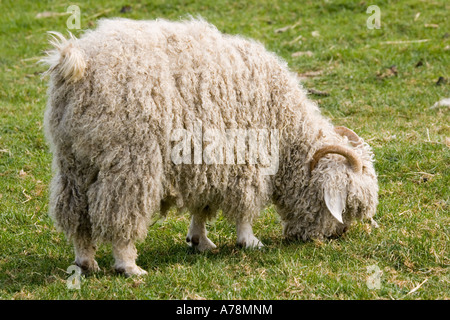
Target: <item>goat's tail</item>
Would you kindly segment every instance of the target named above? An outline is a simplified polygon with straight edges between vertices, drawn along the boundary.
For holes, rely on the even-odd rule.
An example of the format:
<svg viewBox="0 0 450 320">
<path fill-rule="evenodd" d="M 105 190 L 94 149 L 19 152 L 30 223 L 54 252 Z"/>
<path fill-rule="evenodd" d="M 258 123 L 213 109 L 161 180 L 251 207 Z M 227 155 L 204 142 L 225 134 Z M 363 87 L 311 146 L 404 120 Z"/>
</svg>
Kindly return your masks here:
<svg viewBox="0 0 450 320">
<path fill-rule="evenodd" d="M 47 52 L 47 56 L 40 61 L 50 67 L 43 75 L 57 73 L 67 81 L 71 81 L 75 82 L 81 79 L 84 75 L 87 63 L 84 52 L 77 44 L 77 40 L 71 33 L 69 39 L 67 39 L 59 32 L 48 31 L 52 38 L 49 42 L 53 47 L 53 49 Z"/>
</svg>

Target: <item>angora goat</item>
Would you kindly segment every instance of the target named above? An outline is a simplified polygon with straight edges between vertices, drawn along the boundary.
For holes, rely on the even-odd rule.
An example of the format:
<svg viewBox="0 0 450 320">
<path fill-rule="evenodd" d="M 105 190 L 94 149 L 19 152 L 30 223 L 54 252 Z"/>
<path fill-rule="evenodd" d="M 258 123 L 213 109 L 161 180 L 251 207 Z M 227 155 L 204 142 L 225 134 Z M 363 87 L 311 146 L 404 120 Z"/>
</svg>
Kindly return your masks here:
<svg viewBox="0 0 450 320">
<path fill-rule="evenodd" d="M 202 20 L 171 22 L 163 20 L 149 21 L 136 21 L 125 19 L 100 20 L 97 30 L 88 31 L 80 38 L 65 39 L 61 34 L 53 33 L 53 48 L 44 60 L 49 65 L 50 83 L 44 124 L 53 155 L 54 176 L 51 183 L 49 211 L 57 226 L 74 244 L 77 265 L 87 272 L 99 269 L 94 257 L 98 242 L 112 242 L 115 261 L 115 270 L 129 275 L 147 273 L 136 265 L 137 252 L 134 243 L 145 238 L 150 221 L 158 215 L 164 216 L 171 207 L 188 211 L 192 216 L 187 238 L 188 243 L 202 251 L 216 247 L 207 237 L 205 223 L 220 211 L 237 225 L 237 243 L 245 247 L 261 247 L 262 243 L 253 234 L 252 221 L 268 204 L 274 204 L 281 217 L 285 237 L 303 240 L 339 236 L 348 228 L 354 219 L 371 218 L 376 212 L 378 187 L 371 148 L 352 131 L 343 127 L 335 127 L 321 115 L 317 105 L 309 100 L 297 77 L 289 71 L 286 63 L 255 41 L 220 33 L 215 27 Z M 262 141 L 270 141 L 272 149 L 254 153 Z M 262 155 L 270 153 L 272 162 Z"/>
</svg>

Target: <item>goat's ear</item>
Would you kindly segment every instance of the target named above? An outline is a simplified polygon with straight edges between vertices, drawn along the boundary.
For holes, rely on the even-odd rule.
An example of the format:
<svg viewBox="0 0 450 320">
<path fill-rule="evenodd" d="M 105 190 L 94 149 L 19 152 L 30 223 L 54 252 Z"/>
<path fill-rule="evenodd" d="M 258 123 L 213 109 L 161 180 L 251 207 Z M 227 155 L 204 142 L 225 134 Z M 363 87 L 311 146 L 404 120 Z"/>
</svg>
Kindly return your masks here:
<svg viewBox="0 0 450 320">
<path fill-rule="evenodd" d="M 347 192 L 345 187 L 339 190 L 334 188 L 325 187 L 324 192 L 324 197 L 325 203 L 328 209 L 333 216 L 341 223 L 343 223 L 342 215 L 346 204 Z"/>
</svg>

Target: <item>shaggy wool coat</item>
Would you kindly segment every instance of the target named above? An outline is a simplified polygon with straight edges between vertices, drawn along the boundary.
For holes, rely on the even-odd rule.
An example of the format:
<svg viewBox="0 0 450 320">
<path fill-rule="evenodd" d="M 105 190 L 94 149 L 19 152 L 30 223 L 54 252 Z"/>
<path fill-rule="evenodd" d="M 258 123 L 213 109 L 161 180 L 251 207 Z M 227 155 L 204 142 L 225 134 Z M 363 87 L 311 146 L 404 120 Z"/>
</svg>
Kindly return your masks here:
<svg viewBox="0 0 450 320">
<path fill-rule="evenodd" d="M 377 202 L 377 186 L 371 150 L 364 142 L 353 148 L 363 161 L 363 174 L 354 174 L 343 156 L 329 155 L 320 161 L 313 174 L 308 166 L 314 153 L 320 147 L 330 144 L 348 145 L 348 139 L 336 133 L 330 121 L 321 115 L 317 105 L 310 100 L 295 74 L 289 71 L 286 63 L 259 43 L 242 37 L 223 34 L 203 20 L 172 22 L 162 20 L 152 21 L 135 21 L 123 19 L 100 20 L 98 28 L 87 32 L 79 39 L 59 40 L 47 59 L 51 74 L 48 105 L 45 117 L 46 134 L 51 146 L 54 173 L 50 193 L 50 213 L 59 229 L 64 231 L 69 239 L 76 235 L 90 237 L 96 241 L 137 240 L 145 238 L 149 224 L 156 216 L 164 215 L 172 208 L 213 218 L 219 210 L 232 221 L 245 220 L 250 222 L 268 205 L 274 203 L 285 224 L 285 234 L 304 239 L 340 235 L 353 219 L 373 216 Z M 196 122 L 200 122 L 203 130 L 252 129 L 277 130 L 279 139 L 278 171 L 271 175 L 262 174 L 260 164 L 175 164 L 171 158 L 173 132 L 178 129 L 192 130 Z M 325 210 L 323 184 L 346 189 L 347 206 L 343 225 Z"/>
</svg>

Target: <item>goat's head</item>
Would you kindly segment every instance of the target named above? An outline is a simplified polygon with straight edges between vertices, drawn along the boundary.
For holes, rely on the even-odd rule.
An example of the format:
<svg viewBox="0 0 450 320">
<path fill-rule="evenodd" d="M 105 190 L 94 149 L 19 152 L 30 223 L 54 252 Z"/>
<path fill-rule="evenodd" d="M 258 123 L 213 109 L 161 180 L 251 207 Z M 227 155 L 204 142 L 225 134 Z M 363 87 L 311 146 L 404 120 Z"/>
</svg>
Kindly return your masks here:
<svg viewBox="0 0 450 320">
<path fill-rule="evenodd" d="M 290 238 L 317 238 L 337 236 L 343 233 L 350 225 L 353 219 L 372 218 L 375 213 L 378 202 L 378 187 L 377 178 L 373 164 L 373 154 L 369 146 L 350 129 L 343 127 L 336 127 L 335 131 L 345 140 L 345 136 L 351 146 L 340 144 L 324 146 L 316 150 L 309 165 L 310 177 L 308 185 L 302 192 L 295 204 L 295 213 L 291 214 L 289 218 L 284 219 L 284 234 Z"/>
</svg>

